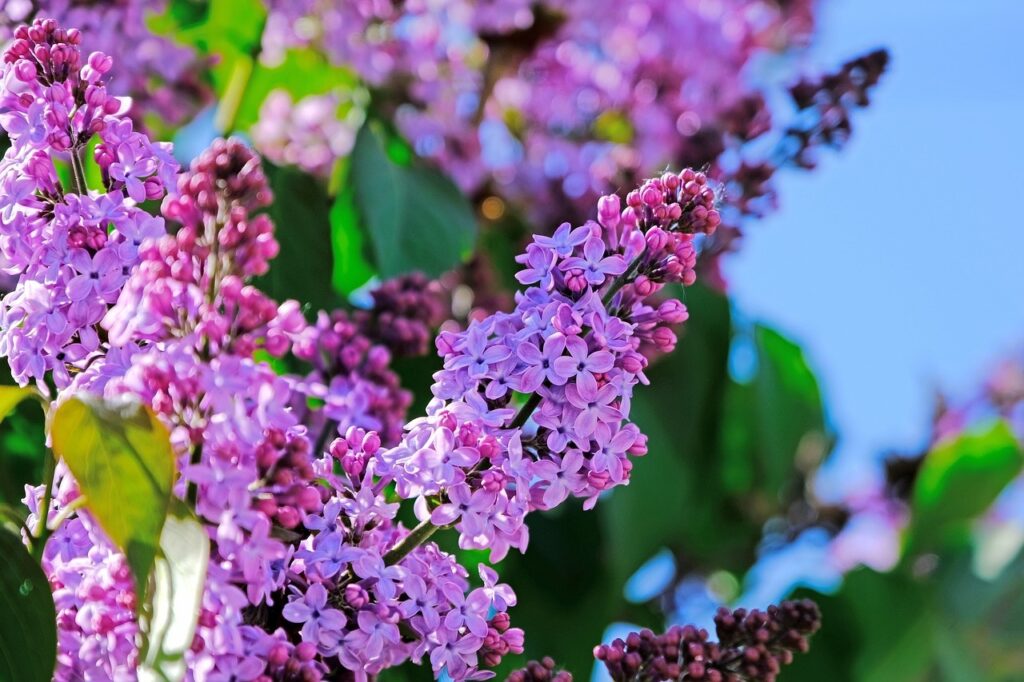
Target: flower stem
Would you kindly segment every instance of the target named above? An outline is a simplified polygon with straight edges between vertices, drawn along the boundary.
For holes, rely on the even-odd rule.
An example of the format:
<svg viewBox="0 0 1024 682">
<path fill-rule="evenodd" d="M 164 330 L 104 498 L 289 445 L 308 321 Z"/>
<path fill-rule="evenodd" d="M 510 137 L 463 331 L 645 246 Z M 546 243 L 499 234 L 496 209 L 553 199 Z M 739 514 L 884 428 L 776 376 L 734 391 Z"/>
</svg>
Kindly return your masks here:
<svg viewBox="0 0 1024 682">
<path fill-rule="evenodd" d="M 70 163 L 73 180 L 75 185 L 76 193 L 81 196 L 88 193 L 87 183 L 85 179 L 84 168 L 79 149 L 76 147 L 70 151 Z"/>
<path fill-rule="evenodd" d="M 441 526 L 434 525 L 428 517 L 422 521 L 405 537 L 386 553 L 383 558 L 386 565 L 392 565 L 398 562 L 415 549 L 427 541 Z"/>
<path fill-rule="evenodd" d="M 79 496 L 63 507 L 57 515 L 48 524 L 50 531 L 55 531 L 76 512 L 80 508 L 85 506 L 85 496 Z"/>
<path fill-rule="evenodd" d="M 45 461 L 44 482 L 44 490 L 43 499 L 37 512 L 38 519 L 32 542 L 32 555 L 37 561 L 41 561 L 46 542 L 51 533 L 47 523 L 52 496 L 52 489 L 55 476 L 56 456 L 51 452 Z"/>
<path fill-rule="evenodd" d="M 635 274 L 642 260 L 644 254 L 640 253 L 630 264 L 625 271 L 612 282 L 608 289 L 602 297 L 602 303 L 606 306 L 610 303 L 615 294 L 624 286 L 629 283 Z"/>
</svg>

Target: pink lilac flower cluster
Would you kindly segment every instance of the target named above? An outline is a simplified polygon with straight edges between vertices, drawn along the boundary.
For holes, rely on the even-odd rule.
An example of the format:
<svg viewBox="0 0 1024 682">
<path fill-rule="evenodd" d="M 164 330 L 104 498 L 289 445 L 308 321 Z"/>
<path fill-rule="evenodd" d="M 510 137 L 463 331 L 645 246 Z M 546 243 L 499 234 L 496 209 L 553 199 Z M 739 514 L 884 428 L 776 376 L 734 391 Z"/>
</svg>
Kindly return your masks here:
<svg viewBox="0 0 1024 682">
<path fill-rule="evenodd" d="M 604 490 L 627 482 L 632 465 L 628 457 L 646 453 L 646 439 L 628 419 L 633 387 L 644 381 L 645 357 L 637 351 L 642 341 L 670 349 L 677 339 L 669 327 L 686 319 L 686 308 L 673 298 L 654 308 L 646 300 L 669 282 L 693 283 L 695 262 L 694 235 L 712 233 L 720 220 L 705 176 L 690 170 L 650 180 L 627 196 L 625 208 L 615 196 L 603 197 L 597 219 L 574 229 L 564 223 L 551 237 L 537 236 L 518 259 L 525 267 L 516 276 L 530 287 L 518 295 L 516 310 L 475 321 L 462 333 L 442 332 L 436 341 L 445 367 L 435 375 L 434 397 L 424 417 L 411 422 L 401 445 L 381 454 L 383 472 L 395 478 L 399 495 L 415 499 L 418 516 L 438 526 L 455 525 L 463 548 L 490 549 L 492 560 L 500 560 L 511 546 L 524 551 L 528 538 L 524 517 L 532 509 L 551 509 L 571 497 L 584 498 L 589 509 Z M 517 412 L 512 399 L 517 394 L 533 394 Z"/>
<path fill-rule="evenodd" d="M 392 431 L 409 401 L 387 369 L 388 351 L 371 345 L 342 314 L 322 314 L 314 328 L 306 327 L 293 303 L 275 307 L 243 281 L 264 271 L 276 248 L 267 216 L 249 216 L 270 199 L 266 181 L 252 152 L 236 141 L 216 142 L 179 180 L 178 191 L 165 201 L 164 214 L 183 224 L 176 234 L 152 243 L 108 319 L 112 341 L 127 336 L 153 344 L 139 351 L 123 379 L 107 389 L 128 391 L 159 409 L 193 448 L 182 480 L 196 486 L 196 511 L 209 523 L 214 556 L 190 667 L 195 677 L 276 675 L 276 659 L 253 652 L 283 652 L 277 631 L 294 636 L 306 679 L 314 679 L 338 664 L 358 673 L 373 673 L 408 659 L 428 656 L 438 672 L 444 667 L 455 680 L 476 675 L 478 665 L 495 665 L 506 652 L 521 651 L 522 632 L 510 627 L 504 612 L 515 596 L 484 568 L 484 587 L 471 590 L 465 571 L 434 545 L 426 545 L 393 564 L 384 558 L 406 532 L 392 521 L 398 506 L 385 500 L 389 480 L 375 474 L 381 436 L 360 426 L 375 419 Z M 290 407 L 302 396 L 321 398 L 323 420 L 345 431 L 322 457 L 311 446 L 306 427 L 317 419 Z M 250 358 L 255 348 L 279 356 L 290 347 L 295 356 L 313 363 L 315 375 L 301 380 L 280 377 Z M 284 605 L 279 617 L 261 622 L 261 609 Z M 276 527 L 294 533 L 286 542 L 270 532 Z M 379 392 L 364 405 L 362 390 Z M 318 382 L 324 392 L 303 393 Z"/>
<path fill-rule="evenodd" d="M 625 422 L 631 388 L 642 379 L 644 359 L 636 350 L 642 338 L 670 347 L 675 339 L 666 328 L 686 315 L 675 301 L 653 309 L 644 300 L 669 282 L 693 282 L 694 234 L 713 232 L 719 220 L 706 178 L 690 170 L 653 179 L 628 196 L 625 209 L 613 196 L 602 201 L 597 221 L 572 230 L 567 224 L 551 237 L 538 237 L 521 259 L 527 265 L 519 279 L 535 285 L 522 294 L 515 314 L 495 314 L 460 333 L 444 332 L 437 343 L 446 362 L 433 389 L 437 397 L 425 417 L 412 422 L 398 447 L 383 448 L 379 434 L 352 426 L 313 464 L 317 480 L 325 483 L 322 513 L 307 513 L 304 524 L 309 533 L 293 549 L 285 573 L 284 627 L 317 644 L 319 660 L 369 675 L 408 660 L 428 660 L 434 671 L 458 679 L 485 678 L 505 654 L 522 652 L 522 632 L 510 625 L 505 609 L 515 604 L 515 595 L 490 568 L 480 566 L 481 587 L 472 588 L 465 569 L 427 540 L 435 525 L 455 525 L 463 547 L 488 548 L 496 561 L 511 547 L 525 549 L 527 535 L 523 517 L 532 509 L 552 508 L 572 494 L 593 503 L 601 491 L 624 481 L 630 467 L 627 456 L 644 452 L 644 439 L 636 427 Z M 387 496 L 393 483 L 400 498 L 416 497 L 422 523 L 410 532 L 395 522 L 399 500 Z M 535 394 L 519 414 L 538 408 L 533 424 L 510 408 L 513 391 Z M 261 623 L 265 628 L 281 625 L 272 619 Z"/>
<path fill-rule="evenodd" d="M 138 261 L 140 246 L 146 238 L 163 233 L 163 222 L 138 207 L 142 201 L 160 199 L 178 171 L 167 144 L 153 142 L 133 128 L 122 100 L 108 94 L 105 82 L 113 61 L 98 51 L 83 57 L 79 49 L 81 35 L 76 29 L 62 30 L 51 20 L 40 20 L 16 30 L 0 64 L 0 124 L 10 137 L 11 146 L 0 163 L 0 270 L 19 277 L 17 287 L 3 298 L 0 311 L 0 352 L 10 357 L 13 376 L 22 384 L 34 380 L 43 388 L 46 375 L 61 389 L 70 382 L 70 373 L 79 370 L 100 350 L 101 332 L 97 327 Z M 93 140 L 97 141 L 92 160 L 102 173 L 103 191 L 88 192 L 85 186 L 85 152 Z M 61 181 L 58 166 L 70 175 Z"/>
<path fill-rule="evenodd" d="M 262 155 L 276 164 L 296 166 L 312 174 L 323 177 L 329 176 L 337 160 L 348 155 L 354 145 L 358 126 L 351 121 L 339 118 L 340 100 L 335 94 L 313 95 L 294 103 L 290 95 L 284 90 L 275 90 L 268 95 L 261 108 L 259 119 L 250 131 L 255 145 Z"/>
<path fill-rule="evenodd" d="M 297 378 L 285 379 L 251 357 L 258 350 L 274 355 L 329 349 L 347 361 L 359 345 L 334 345 L 338 324 L 310 332 L 293 301 L 279 306 L 244 281 L 265 271 L 277 248 L 267 216 L 253 213 L 271 201 L 266 180 L 253 153 L 237 141 L 220 141 L 196 160 L 164 202 L 163 215 L 181 225 L 176 233 L 145 241 L 137 264 L 104 321 L 112 348 L 77 376 L 66 392 L 87 391 L 141 398 L 168 422 L 181 459 L 182 478 L 175 492 L 192 503 L 211 534 L 211 560 L 195 639 L 187 657 L 190 679 L 317 679 L 338 663 L 360 674 L 428 655 L 434 667 L 458 679 L 478 675 L 477 666 L 496 665 L 504 654 L 522 652 L 522 631 L 510 627 L 505 609 L 515 602 L 514 594 L 483 567 L 483 586 L 471 590 L 465 570 L 431 544 L 420 548 L 391 569 L 382 559 L 405 532 L 391 521 L 396 507 L 383 500 L 388 481 L 373 477 L 373 460 L 381 437 L 348 424 L 348 440 L 337 440 L 322 460 L 315 459 L 298 411 L 291 409 Z M 89 582 L 62 602 L 58 623 L 61 641 L 60 679 L 78 679 L 88 669 L 100 679 L 129 678 L 137 659 L 132 582 L 123 560 L 106 541 L 84 546 L 98 531 L 83 514 L 56 530 L 49 548 L 66 547 L 63 560 L 48 559 L 43 565 L 57 586 L 71 580 L 72 572 L 104 582 Z M 339 589 L 332 580 L 343 566 L 346 570 L 348 603 L 327 609 L 326 592 Z M 330 412 L 331 392 L 322 409 L 344 425 L 366 416 Z M 285 607 L 273 625 L 258 622 L 261 609 Z M 398 624 L 421 634 L 417 643 L 398 637 Z M 57 496 L 54 512 L 61 510 L 75 493 Z M 42 487 L 29 491 L 30 507 L 42 498 Z M 343 459 L 342 475 L 334 475 L 331 463 Z M 401 579 L 383 583 L 372 571 Z M 338 561 L 333 574 L 328 565 L 331 550 Z"/>
<path fill-rule="evenodd" d="M 188 121 L 210 99 L 211 93 L 201 76 L 204 65 L 191 50 L 153 32 L 146 23 L 150 16 L 164 12 L 168 4 L 167 0 L 118 0 L 111 2 L 96 2 L 85 0 L 0 0 L 0 44 L 5 43 L 19 24 L 31 22 L 34 17 L 54 19 L 63 26 L 73 26 L 90 37 L 90 44 L 106 54 L 125 55 L 110 74 L 110 85 L 119 92 L 130 93 L 132 104 L 129 114 L 136 125 L 149 124 L 176 126 Z"/>
</svg>

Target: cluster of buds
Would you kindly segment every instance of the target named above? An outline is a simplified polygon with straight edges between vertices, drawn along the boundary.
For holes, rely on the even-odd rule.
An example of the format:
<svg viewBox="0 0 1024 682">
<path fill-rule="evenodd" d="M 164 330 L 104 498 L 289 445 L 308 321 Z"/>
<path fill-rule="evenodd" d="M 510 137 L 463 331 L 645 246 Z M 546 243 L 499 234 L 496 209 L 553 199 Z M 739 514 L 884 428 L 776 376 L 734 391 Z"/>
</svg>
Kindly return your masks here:
<svg viewBox="0 0 1024 682">
<path fill-rule="evenodd" d="M 661 682 L 704 679 L 708 682 L 775 682 L 782 666 L 791 662 L 795 652 L 807 652 L 809 645 L 809 637 L 820 628 L 820 613 L 817 606 L 809 600 L 799 600 L 768 607 L 767 612 L 720 609 L 715 619 L 718 642 L 710 641 L 708 631 L 690 626 L 674 626 L 659 636 L 648 630 L 630 633 L 625 640 L 617 639 L 610 644 L 595 647 L 595 658 L 604 663 L 612 679 L 618 682 L 641 680 L 645 682 Z"/>
<path fill-rule="evenodd" d="M 435 330 L 445 318 L 445 309 L 441 287 L 419 272 L 387 279 L 370 293 L 374 303 L 369 310 L 357 311 L 354 317 L 364 334 L 387 347 L 397 357 L 421 356 L 428 352 Z"/>
<path fill-rule="evenodd" d="M 808 114 L 807 118 L 788 128 L 785 135 L 795 143 L 796 148 L 791 157 L 798 166 L 810 169 L 815 167 L 814 150 L 820 146 L 839 146 L 847 140 L 851 132 L 851 111 L 857 107 L 867 107 L 870 101 L 869 92 L 879 81 L 889 62 L 889 53 L 885 50 L 879 49 L 853 59 L 843 64 L 837 71 L 818 78 L 801 80 L 790 88 L 790 95 L 800 111 Z"/>
<path fill-rule="evenodd" d="M 539 661 L 529 661 L 524 668 L 512 671 L 506 678 L 506 682 L 572 682 L 573 678 L 572 674 L 564 670 L 556 670 L 556 662 L 550 657 L 545 657 Z"/>
</svg>

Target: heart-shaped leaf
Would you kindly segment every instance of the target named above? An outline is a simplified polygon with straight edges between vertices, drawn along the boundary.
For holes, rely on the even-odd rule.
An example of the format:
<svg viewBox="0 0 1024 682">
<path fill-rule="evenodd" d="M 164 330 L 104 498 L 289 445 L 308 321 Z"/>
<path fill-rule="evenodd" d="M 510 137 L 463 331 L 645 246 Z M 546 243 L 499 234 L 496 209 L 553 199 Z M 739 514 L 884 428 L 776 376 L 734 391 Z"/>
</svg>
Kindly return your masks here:
<svg viewBox="0 0 1024 682">
<path fill-rule="evenodd" d="M 113 403 L 94 398 L 72 397 L 58 407 L 51 423 L 51 435 L 54 453 L 64 460 L 74 476 L 86 500 L 86 506 L 112 541 L 125 553 L 134 576 L 139 604 L 144 604 L 150 576 L 168 510 L 175 473 L 175 461 L 167 429 L 148 408 L 138 403 Z"/>
</svg>

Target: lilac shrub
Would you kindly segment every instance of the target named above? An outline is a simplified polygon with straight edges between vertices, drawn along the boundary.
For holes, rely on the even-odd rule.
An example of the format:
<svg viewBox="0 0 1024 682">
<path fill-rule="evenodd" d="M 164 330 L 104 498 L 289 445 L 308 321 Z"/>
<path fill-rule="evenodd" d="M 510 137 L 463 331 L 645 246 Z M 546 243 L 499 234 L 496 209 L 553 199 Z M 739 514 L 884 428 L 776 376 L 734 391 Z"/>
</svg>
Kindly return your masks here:
<svg viewBox="0 0 1024 682">
<path fill-rule="evenodd" d="M 453 679 L 486 679 L 507 655 L 523 653 L 524 634 L 509 618 L 517 596 L 486 563 L 467 568 L 429 539 L 440 529 L 454 527 L 461 548 L 489 549 L 492 562 L 529 543 L 525 515 L 579 498 L 590 509 L 605 491 L 628 482 L 634 457 L 646 453 L 646 438 L 629 419 L 633 388 L 647 382 L 642 345 L 670 352 L 687 309 L 675 299 L 651 300 L 668 285 L 695 282 L 696 240 L 712 235 L 721 222 L 711 182 L 692 168 L 647 180 L 624 197 L 601 196 L 594 221 L 559 226 L 551 236 L 536 236 L 521 255 L 515 308 L 474 319 L 464 330 L 445 329 L 435 341 L 444 368 L 437 372 L 427 412 L 402 427 L 409 399 L 388 366 L 392 353 L 421 353 L 441 310 L 416 275 L 380 287 L 370 312 L 321 311 L 310 324 L 296 301 L 277 302 L 250 283 L 268 270 L 279 248 L 266 208 L 273 198 L 258 156 L 238 139 L 217 140 L 180 174 L 167 147 L 134 130 L 122 101 L 105 91 L 112 60 L 99 52 L 81 57 L 81 33 L 41 19 L 16 30 L 0 71 L 0 122 L 13 141 L 2 163 L 3 198 L 0 247 L 5 271 L 18 276 L 15 290 L 3 300 L 0 347 L 22 385 L 33 382 L 58 403 L 82 394 L 141 401 L 167 425 L 180 474 L 173 493 L 193 508 L 210 539 L 210 559 L 193 641 L 185 656 L 189 680 L 364 679 L 409 660 Z M 63 521 L 46 540 L 41 564 L 53 587 L 57 611 L 59 680 L 132 679 L 141 654 L 132 571 L 87 511 L 72 475 L 60 463 L 54 481 L 27 490 L 30 526 L 58 515 Z M 84 154 L 93 140 L 103 188 L 87 189 Z M 410 529 L 397 519 L 402 500 L 409 500 L 420 523 Z M 281 371 L 282 358 L 304 365 L 301 371 Z M 66 164 L 72 177 L 68 188 L 57 173 Z M 162 198 L 159 218 L 143 210 Z"/>
</svg>

